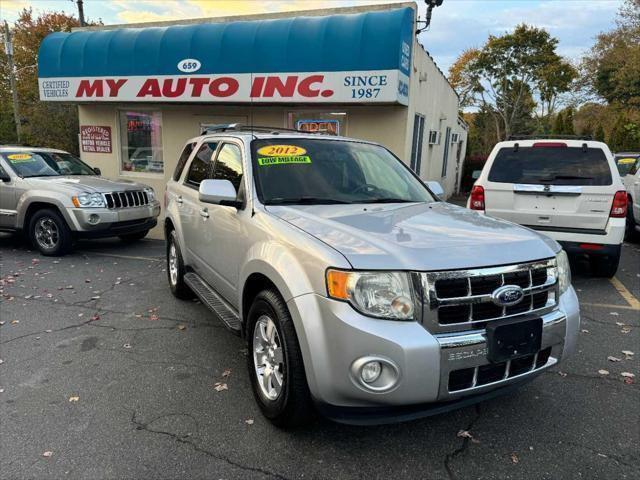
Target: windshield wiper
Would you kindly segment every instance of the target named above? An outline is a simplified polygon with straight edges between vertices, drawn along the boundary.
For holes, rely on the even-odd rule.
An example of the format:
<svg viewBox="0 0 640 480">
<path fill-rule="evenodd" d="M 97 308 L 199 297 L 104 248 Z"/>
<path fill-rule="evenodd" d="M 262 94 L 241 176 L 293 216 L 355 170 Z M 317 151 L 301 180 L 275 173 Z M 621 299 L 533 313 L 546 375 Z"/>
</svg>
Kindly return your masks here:
<svg viewBox="0 0 640 480">
<path fill-rule="evenodd" d="M 287 198 L 279 197 L 271 199 L 265 202 L 266 205 L 293 205 L 298 204 L 303 205 L 326 204 L 348 204 L 352 202 L 326 198 L 315 197 L 309 196 L 301 196 L 303 197 L 291 198 Z"/>
<path fill-rule="evenodd" d="M 395 198 L 373 198 L 371 199 L 367 199 L 355 201 L 352 203 L 420 203 L 419 201 L 407 199 Z"/>
</svg>

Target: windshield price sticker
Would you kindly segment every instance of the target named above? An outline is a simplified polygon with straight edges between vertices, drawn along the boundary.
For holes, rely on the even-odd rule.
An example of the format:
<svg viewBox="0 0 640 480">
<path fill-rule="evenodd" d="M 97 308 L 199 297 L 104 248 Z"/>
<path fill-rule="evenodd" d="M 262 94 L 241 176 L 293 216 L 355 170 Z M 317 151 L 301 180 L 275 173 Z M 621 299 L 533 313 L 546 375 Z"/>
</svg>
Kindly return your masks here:
<svg viewBox="0 0 640 480">
<path fill-rule="evenodd" d="M 33 161 L 33 157 L 29 154 L 12 154 L 7 156 L 7 157 L 12 163 L 16 163 L 28 161 Z"/>
<path fill-rule="evenodd" d="M 262 166 L 276 165 L 287 164 L 310 164 L 311 160 L 309 156 L 305 155 L 301 155 L 297 156 L 279 156 L 261 157 L 257 159 L 259 165 Z"/>
<path fill-rule="evenodd" d="M 292 145 L 270 145 L 268 146 L 262 147 L 256 152 L 260 155 L 272 157 L 296 157 L 303 156 L 307 153 L 306 149 L 298 146 Z M 311 163 L 310 162 L 303 162 L 305 163 Z"/>
</svg>

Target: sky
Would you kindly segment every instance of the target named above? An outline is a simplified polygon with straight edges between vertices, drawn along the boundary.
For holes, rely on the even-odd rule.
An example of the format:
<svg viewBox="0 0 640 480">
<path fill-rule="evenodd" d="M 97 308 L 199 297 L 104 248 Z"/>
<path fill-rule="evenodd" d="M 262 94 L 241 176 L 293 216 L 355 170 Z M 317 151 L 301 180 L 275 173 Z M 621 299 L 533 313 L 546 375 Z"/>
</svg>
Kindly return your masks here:
<svg viewBox="0 0 640 480">
<path fill-rule="evenodd" d="M 573 61 L 578 61 L 593 43 L 596 35 L 613 27 L 616 13 L 623 0 L 444 0 L 443 6 L 434 9 L 431 28 L 420 35 L 420 41 L 431 54 L 442 71 L 446 73 L 459 54 L 467 48 L 481 46 L 489 34 L 499 35 L 524 22 L 546 29 L 559 40 L 558 52 Z M 249 14 L 384 3 L 393 3 L 398 0 L 84 0 L 85 18 L 89 20 L 101 19 L 105 24 L 120 24 L 124 23 Z M 35 13 L 46 11 L 63 11 L 70 14 L 77 14 L 77 8 L 73 0 L 0 0 L 0 18 L 13 22 L 22 8 L 32 7 Z M 424 0 L 417 0 L 421 17 L 425 11 Z"/>
</svg>

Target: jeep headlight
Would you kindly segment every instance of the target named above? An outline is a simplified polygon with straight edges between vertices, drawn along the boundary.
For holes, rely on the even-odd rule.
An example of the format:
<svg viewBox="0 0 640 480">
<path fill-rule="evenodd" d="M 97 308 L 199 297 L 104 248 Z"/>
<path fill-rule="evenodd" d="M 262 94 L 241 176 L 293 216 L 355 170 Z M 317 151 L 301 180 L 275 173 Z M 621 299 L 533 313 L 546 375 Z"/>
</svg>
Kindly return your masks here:
<svg viewBox="0 0 640 480">
<path fill-rule="evenodd" d="M 354 308 L 365 315 L 386 319 L 405 320 L 412 320 L 414 315 L 413 293 L 408 272 L 373 272 L 345 271 L 329 269 L 326 275 L 328 296 L 332 298 L 349 302 Z"/>
<path fill-rule="evenodd" d="M 556 256 L 556 260 L 558 276 L 558 283 L 561 296 L 567 290 L 571 284 L 571 273 L 569 261 L 568 257 L 565 251 L 561 250 Z"/>
<path fill-rule="evenodd" d="M 72 197 L 72 201 L 75 206 L 79 208 L 94 208 L 107 207 L 103 197 L 100 193 L 83 193 L 79 195 Z"/>
<path fill-rule="evenodd" d="M 145 188 L 144 191 L 147 195 L 149 203 L 153 203 L 155 199 L 155 193 L 153 189 L 154 188 L 147 187 L 149 188 Z"/>
</svg>

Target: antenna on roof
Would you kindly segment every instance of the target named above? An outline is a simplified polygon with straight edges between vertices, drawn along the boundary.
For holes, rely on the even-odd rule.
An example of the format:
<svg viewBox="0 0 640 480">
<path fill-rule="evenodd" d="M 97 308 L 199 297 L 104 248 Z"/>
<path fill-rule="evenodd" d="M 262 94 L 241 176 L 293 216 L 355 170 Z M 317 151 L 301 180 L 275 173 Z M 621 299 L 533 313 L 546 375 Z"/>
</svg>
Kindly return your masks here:
<svg viewBox="0 0 640 480">
<path fill-rule="evenodd" d="M 419 20 L 419 18 L 416 22 L 417 24 L 424 23 L 425 25 L 421 28 L 416 29 L 416 36 L 429 28 L 431 21 L 433 7 L 434 8 L 442 5 L 443 0 L 424 0 L 427 6 L 426 19 L 424 20 Z"/>
</svg>

